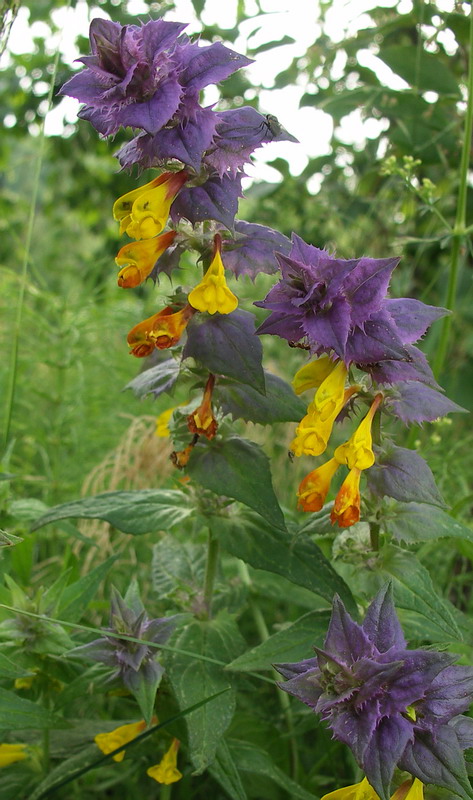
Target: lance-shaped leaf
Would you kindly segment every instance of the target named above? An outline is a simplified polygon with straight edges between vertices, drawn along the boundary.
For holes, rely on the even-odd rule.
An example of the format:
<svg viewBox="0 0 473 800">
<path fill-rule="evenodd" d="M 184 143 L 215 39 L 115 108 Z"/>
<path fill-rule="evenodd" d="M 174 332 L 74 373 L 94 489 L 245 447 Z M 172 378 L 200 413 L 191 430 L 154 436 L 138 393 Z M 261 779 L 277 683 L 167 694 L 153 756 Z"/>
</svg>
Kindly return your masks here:
<svg viewBox="0 0 473 800">
<path fill-rule="evenodd" d="M 183 352 L 183 358 L 191 357 L 207 368 L 210 372 L 226 376 L 254 387 L 264 393 L 264 374 L 262 366 L 262 345 L 260 339 L 254 333 L 255 324 L 253 315 L 245 311 L 238 310 L 228 314 L 217 314 L 213 315 L 195 314 L 188 326 L 188 337 Z"/>
<path fill-rule="evenodd" d="M 188 465 L 188 472 L 191 478 L 201 485 L 217 494 L 235 499 L 254 510 L 276 528 L 285 530 L 284 517 L 273 489 L 268 458 L 260 447 L 254 443 L 233 435 L 227 439 L 215 439 L 202 445 L 196 446 Z"/>
<path fill-rule="evenodd" d="M 223 547 L 235 556 L 242 559 L 256 569 L 261 569 L 281 575 L 296 585 L 304 587 L 332 602 L 334 594 L 338 594 L 351 612 L 357 615 L 357 607 L 350 590 L 346 583 L 335 571 L 318 546 L 307 537 L 299 533 L 292 536 L 267 524 L 251 512 L 246 511 L 236 516 L 210 518 L 210 523 L 215 534 L 219 536 Z"/>
<path fill-rule="evenodd" d="M 262 643 L 244 653 L 228 665 L 227 669 L 233 671 L 248 671 L 267 670 L 272 668 L 272 664 L 278 662 L 290 662 L 300 660 L 312 654 L 312 646 L 322 647 L 330 620 L 331 611 L 317 610 L 305 614 L 292 624 L 275 633 Z"/>
<path fill-rule="evenodd" d="M 434 587 L 429 573 L 413 553 L 404 551 L 393 545 L 386 545 L 380 553 L 380 567 L 387 577 L 393 580 L 394 599 L 397 606 L 417 613 L 426 618 L 454 641 L 462 640 L 462 636 L 446 602 L 444 602 Z"/>
<path fill-rule="evenodd" d="M 239 418 L 265 425 L 277 422 L 287 422 L 298 421 L 304 416 L 306 407 L 303 401 L 296 396 L 291 386 L 280 378 L 265 371 L 266 394 L 262 394 L 252 387 L 227 378 L 220 378 L 213 392 L 213 397 L 220 406 L 224 414 L 230 414 L 234 420 Z"/>
<path fill-rule="evenodd" d="M 0 728 L 7 730 L 38 729 L 65 728 L 70 727 L 68 722 L 37 703 L 19 697 L 14 693 L 0 687 Z"/>
<path fill-rule="evenodd" d="M 185 495 L 177 490 L 166 490 L 151 489 L 147 490 L 106 492 L 93 497 L 85 498 L 53 507 L 33 524 L 32 531 L 50 523 L 69 518 L 103 519 L 114 527 L 126 533 L 138 535 L 161 529 L 167 529 L 182 522 L 191 515 L 193 509 L 187 506 Z"/>
<path fill-rule="evenodd" d="M 226 227 L 231 229 L 238 209 L 238 201 L 241 194 L 241 176 L 231 177 L 225 175 L 221 178 L 209 178 L 203 185 L 184 188 L 173 203 L 171 210 L 171 214 L 173 221 L 177 222 L 183 217 L 194 223 L 206 220 L 215 220 L 222 223 Z"/>
<path fill-rule="evenodd" d="M 247 222 L 238 219 L 235 223 L 235 234 L 234 239 L 228 238 L 224 239 L 223 248 L 223 262 L 226 268 L 231 269 L 236 276 L 249 275 L 252 280 L 261 272 L 272 274 L 278 271 L 278 264 L 274 256 L 276 250 L 285 254 L 289 252 L 292 244 L 287 237 L 277 231 L 265 226 Z"/>
<path fill-rule="evenodd" d="M 473 541 L 473 530 L 459 522 L 443 510 L 424 504 L 411 502 L 397 504 L 384 521 L 384 525 L 388 533 L 396 539 L 408 544 L 442 538 L 446 537 L 464 539 L 468 541 Z"/>
<path fill-rule="evenodd" d="M 427 731 L 416 735 L 414 743 L 407 746 L 401 761 L 401 767 L 405 769 L 425 783 L 431 783 L 449 790 L 462 798 L 473 797 L 473 793 L 466 772 L 464 757 L 455 730 L 445 724 L 435 732 L 435 736 Z"/>
<path fill-rule="evenodd" d="M 191 760 L 198 774 L 203 772 L 212 761 L 222 737 L 232 719 L 235 707 L 235 692 L 230 675 L 224 672 L 222 666 L 212 660 L 225 664 L 234 659 L 244 647 L 244 643 L 240 635 L 235 621 L 225 610 L 212 620 L 203 622 L 194 621 L 180 631 L 179 635 L 173 639 L 173 651 L 167 654 L 165 660 L 166 673 L 172 687 L 180 708 L 185 708 L 212 694 L 228 689 L 221 697 L 217 697 L 212 703 L 193 712 L 187 716 L 188 740 Z M 205 657 L 199 660 L 199 655 Z"/>
<path fill-rule="evenodd" d="M 435 483 L 434 477 L 429 467 L 425 461 L 416 451 L 388 444 L 384 452 L 375 448 L 376 458 L 375 464 L 366 472 L 368 486 L 373 493 L 381 497 L 386 495 L 402 502 L 418 502 L 441 506 L 446 506 Z"/>
<path fill-rule="evenodd" d="M 125 389 L 130 389 L 140 398 L 152 393 L 156 397 L 165 392 L 169 392 L 176 382 L 179 375 L 180 366 L 178 361 L 171 359 L 167 359 L 145 370 L 139 374 L 125 386 Z"/>
</svg>

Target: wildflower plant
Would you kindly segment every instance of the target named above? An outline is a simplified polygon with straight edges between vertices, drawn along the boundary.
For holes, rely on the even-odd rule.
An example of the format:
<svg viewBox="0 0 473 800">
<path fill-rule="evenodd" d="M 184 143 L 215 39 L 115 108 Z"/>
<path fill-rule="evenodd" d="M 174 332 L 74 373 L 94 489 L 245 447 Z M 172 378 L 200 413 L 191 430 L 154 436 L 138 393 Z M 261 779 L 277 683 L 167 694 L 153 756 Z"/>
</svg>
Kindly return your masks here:
<svg viewBox="0 0 473 800">
<path fill-rule="evenodd" d="M 399 295 L 393 273 L 400 263 L 387 242 L 382 257 L 360 254 L 345 258 L 332 247 L 323 248 L 324 230 L 312 241 L 237 217 L 245 169 L 257 148 L 279 141 L 298 142 L 274 117 L 248 105 L 204 104 L 202 90 L 232 78 L 252 61 L 220 41 L 206 44 L 187 35 L 185 23 L 158 18 L 136 25 L 95 18 L 90 25 L 90 52 L 59 92 L 83 102 L 79 115 L 103 138 L 127 136 L 115 154 L 128 186 L 109 211 L 116 225 L 117 292 L 152 299 L 158 283 L 160 299 L 141 320 L 137 314 L 123 338 L 123 357 L 140 369 L 127 385 L 139 397 L 168 398 L 157 416 L 156 435 L 171 440 L 173 477 L 169 488 L 120 489 L 51 507 L 34 524 L 34 529 L 56 522 L 89 547 L 91 539 L 63 520 L 79 518 L 107 521 L 112 545 L 121 532 L 148 542 L 126 566 L 126 585 L 92 600 L 110 570 L 116 573 L 121 551 L 76 581 L 66 573 L 44 594 L 30 595 L 9 579 L 10 605 L 20 616 L 0 621 L 0 636 L 7 661 L 18 657 L 13 688 L 25 714 L 37 708 L 33 726 L 46 730 L 41 745 L 22 740 L 18 724 L 0 745 L 0 768 L 24 762 L 43 774 L 30 799 L 37 800 L 73 780 L 85 780 L 89 771 L 102 768 L 111 786 L 129 772 L 142 795 L 152 779 L 162 785 L 162 797 L 204 797 L 209 788 L 236 800 L 284 795 L 305 800 L 329 790 L 322 800 L 423 800 L 424 791 L 473 798 L 468 772 L 473 747 L 471 621 L 436 590 L 418 545 L 447 536 L 471 548 L 472 530 L 451 517 L 428 463 L 412 445 L 412 430 L 464 409 L 445 395 L 420 344 L 436 321 L 448 318 L 451 310 Z M 250 424 L 272 427 L 287 445 L 282 470 L 292 503 L 280 504 L 268 454 Z M 84 751 L 61 760 L 52 749 L 48 730 L 63 725 L 82 735 Z M 264 346 L 295 367 L 288 380 L 264 367 Z M 403 175 L 388 157 L 382 174 L 402 176 L 412 189 L 419 160 L 404 159 Z M 77 624 L 85 610 L 98 610 L 109 612 L 109 625 Z M 102 717 L 81 728 L 83 718 L 99 694 L 103 696 Z M 326 776 L 332 753 L 343 766 L 338 776 Z M 421 194 L 433 206 L 434 196 L 425 180 Z M 248 278 L 255 283 L 251 304 L 246 303 Z M 269 630 L 264 612 L 276 612 Z M 294 621 L 294 606 L 306 612 Z M 51 757 L 61 762 L 49 773 Z"/>
</svg>

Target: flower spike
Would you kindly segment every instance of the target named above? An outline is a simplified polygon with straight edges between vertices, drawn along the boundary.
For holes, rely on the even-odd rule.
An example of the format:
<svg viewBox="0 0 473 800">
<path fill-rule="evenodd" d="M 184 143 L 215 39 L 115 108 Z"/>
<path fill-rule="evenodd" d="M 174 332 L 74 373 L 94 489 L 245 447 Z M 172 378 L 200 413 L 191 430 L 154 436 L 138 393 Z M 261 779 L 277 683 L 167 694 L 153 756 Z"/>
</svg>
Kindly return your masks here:
<svg viewBox="0 0 473 800">
<path fill-rule="evenodd" d="M 143 282 L 151 273 L 158 259 L 173 242 L 178 231 L 171 231 L 153 238 L 130 243 L 122 247 L 118 253 L 115 259 L 117 265 L 122 267 L 118 275 L 118 285 L 122 288 L 134 288 Z"/>
<path fill-rule="evenodd" d="M 220 235 L 216 234 L 214 238 L 214 252 L 212 261 L 202 280 L 190 293 L 188 297 L 188 302 L 196 309 L 202 312 L 228 314 L 234 311 L 238 305 L 238 299 L 228 287 L 226 281 L 224 267 L 221 256 L 222 241 Z"/>
<path fill-rule="evenodd" d="M 180 190 L 188 178 L 188 174 L 184 169 L 176 173 L 166 172 L 147 184 L 120 197 L 113 206 L 113 217 L 120 222 L 120 233 L 126 232 L 133 239 L 148 239 L 160 233 L 166 225 L 172 203 Z"/>
</svg>

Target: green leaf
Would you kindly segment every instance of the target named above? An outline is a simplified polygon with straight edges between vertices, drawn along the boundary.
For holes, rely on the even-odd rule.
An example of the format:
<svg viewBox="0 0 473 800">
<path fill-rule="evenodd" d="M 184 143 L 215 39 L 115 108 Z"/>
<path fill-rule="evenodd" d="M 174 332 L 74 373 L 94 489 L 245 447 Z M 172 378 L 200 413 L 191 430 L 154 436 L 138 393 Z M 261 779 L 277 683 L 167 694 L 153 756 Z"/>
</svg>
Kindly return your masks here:
<svg viewBox="0 0 473 800">
<path fill-rule="evenodd" d="M 442 509 L 418 503 L 401 503 L 396 505 L 394 509 L 386 518 L 384 524 L 386 531 L 397 540 L 402 541 L 408 544 L 447 537 L 463 539 L 473 542 L 473 530 L 454 519 Z"/>
<path fill-rule="evenodd" d="M 0 687 L 0 729 L 17 730 L 30 729 L 68 728 L 68 722 L 52 713 L 38 704 L 19 697 L 14 693 Z"/>
<path fill-rule="evenodd" d="M 309 612 L 291 624 L 271 636 L 261 644 L 244 653 L 228 665 L 226 669 L 233 671 L 254 671 L 271 669 L 272 664 L 298 661 L 313 656 L 312 646 L 322 646 L 328 627 L 331 614 L 329 610 L 318 610 Z"/>
<path fill-rule="evenodd" d="M 196 590 L 202 586 L 206 556 L 206 551 L 201 545 L 178 542 L 174 537 L 167 535 L 153 546 L 152 567 L 152 582 L 154 590 L 161 599 L 170 595 L 177 589 L 184 587 Z"/>
<path fill-rule="evenodd" d="M 196 445 L 188 466 L 188 471 L 191 478 L 214 493 L 235 499 L 256 511 L 266 520 L 279 529 L 285 530 L 284 517 L 274 492 L 268 458 L 257 444 L 236 436 L 225 439 L 216 438 L 202 446 Z"/>
<path fill-rule="evenodd" d="M 227 378 L 220 378 L 216 386 L 213 395 L 220 406 L 224 414 L 231 414 L 233 419 L 242 419 L 266 425 L 281 422 L 299 421 L 305 415 L 306 405 L 300 398 L 296 396 L 291 386 L 279 377 L 265 371 L 266 395 L 262 394 L 252 387 L 237 382 Z"/>
<path fill-rule="evenodd" d="M 29 521 L 35 519 L 40 514 L 47 510 L 47 505 L 42 501 L 36 498 L 24 498 L 13 501 L 10 505 L 8 511 L 9 515 L 20 521 Z"/>
<path fill-rule="evenodd" d="M 266 51 L 282 46 L 290 44 L 294 44 L 295 40 L 291 36 L 285 35 L 279 40 L 275 40 L 264 43 L 256 47 L 248 49 L 248 53 L 253 56 Z"/>
<path fill-rule="evenodd" d="M 12 679 L 35 674 L 29 672 L 23 667 L 11 660 L 6 656 L 0 652 L 0 679 Z"/>
<path fill-rule="evenodd" d="M 91 601 L 103 580 L 118 557 L 119 556 L 111 556 L 106 560 L 91 571 L 82 577 L 76 582 L 66 587 L 61 596 L 58 609 L 58 615 L 63 620 L 75 622 L 81 618 L 86 610 L 89 602 Z"/>
<path fill-rule="evenodd" d="M 418 52 L 417 48 L 409 45 L 394 45 L 386 47 L 381 46 L 378 56 L 385 63 L 398 75 L 411 85 L 422 91 L 430 90 L 442 94 L 450 94 L 459 95 L 459 85 L 453 74 L 437 55 L 424 51 Z"/>
<path fill-rule="evenodd" d="M 462 640 L 461 633 L 447 605 L 442 599 L 434 587 L 429 573 L 413 553 L 405 551 L 393 545 L 386 545 L 380 553 L 380 563 L 382 570 L 388 577 L 393 579 L 393 585 L 395 604 L 402 608 L 415 612 L 423 616 L 453 640 Z"/>
<path fill-rule="evenodd" d="M 232 800 L 247 800 L 247 795 L 241 780 L 239 770 L 233 759 L 232 754 L 225 739 L 222 739 L 217 749 L 215 759 L 208 769 L 210 773 L 220 785 Z"/>
<path fill-rule="evenodd" d="M 114 527 L 126 533 L 138 535 L 161 529 L 167 529 L 180 523 L 192 514 L 192 509 L 186 506 L 186 498 L 182 492 L 175 490 L 150 489 L 134 491 L 117 491 L 105 493 L 53 507 L 33 524 L 32 531 L 47 524 L 63 519 L 72 518 L 101 519 L 107 521 Z"/>
<path fill-rule="evenodd" d="M 229 675 L 224 672 L 222 666 L 194 657 L 191 653 L 227 663 L 235 658 L 244 647 L 236 622 L 224 611 L 210 621 L 194 621 L 179 632 L 172 640 L 173 652 L 169 651 L 165 657 L 166 674 L 173 688 L 179 707 L 184 708 L 197 702 L 209 695 L 224 690 L 230 690 L 209 704 L 188 715 L 187 720 L 190 757 L 197 773 L 202 773 L 214 759 L 216 750 L 224 733 L 231 721 L 235 710 L 235 692 Z"/>
<path fill-rule="evenodd" d="M 142 398 L 149 394 L 152 394 L 157 397 L 164 392 L 170 391 L 176 382 L 179 376 L 180 366 L 179 362 L 174 359 L 167 359 L 140 373 L 131 381 L 125 387 L 125 389 L 131 389 L 137 397 Z"/>
<path fill-rule="evenodd" d="M 272 527 L 247 510 L 238 516 L 222 516 L 210 518 L 209 522 L 215 535 L 219 535 L 223 547 L 229 552 L 257 569 L 261 569 L 281 575 L 296 585 L 304 587 L 332 602 L 334 594 L 338 593 L 349 610 L 357 616 L 357 606 L 349 588 L 342 578 L 337 574 L 320 549 L 307 537 L 301 534 L 292 535 Z"/>
<path fill-rule="evenodd" d="M 255 316 L 249 312 L 238 310 L 228 314 L 216 314 L 212 316 L 202 313 L 194 315 L 188 326 L 188 337 L 183 352 L 183 358 L 191 357 L 204 366 L 212 373 L 229 377 L 254 387 L 264 393 L 264 374 L 262 366 L 262 345 L 260 339 L 255 333 Z"/>
<path fill-rule="evenodd" d="M 314 795 L 301 787 L 284 773 L 273 761 L 267 752 L 253 743 L 243 741 L 229 737 L 227 741 L 229 749 L 234 761 L 240 772 L 247 772 L 266 777 L 270 779 L 283 789 L 292 800 L 314 800 Z"/>
</svg>

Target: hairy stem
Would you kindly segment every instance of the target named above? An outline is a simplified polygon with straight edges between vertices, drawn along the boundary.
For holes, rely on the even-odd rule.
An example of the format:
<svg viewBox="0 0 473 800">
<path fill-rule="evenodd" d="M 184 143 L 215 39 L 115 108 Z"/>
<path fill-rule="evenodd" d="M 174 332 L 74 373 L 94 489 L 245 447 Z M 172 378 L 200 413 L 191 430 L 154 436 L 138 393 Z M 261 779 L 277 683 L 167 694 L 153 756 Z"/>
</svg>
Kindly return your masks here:
<svg viewBox="0 0 473 800">
<path fill-rule="evenodd" d="M 468 79 L 468 94 L 464 133 L 459 174 L 459 184 L 455 222 L 453 233 L 453 239 L 447 293 L 445 307 L 453 312 L 456 302 L 458 278 L 462 248 L 466 235 L 466 221 L 468 177 L 473 122 L 473 5 L 470 12 L 470 31 L 468 56 L 469 60 Z M 436 377 L 441 373 L 448 350 L 452 323 L 452 316 L 447 316 L 443 319 L 439 344 L 434 362 L 433 370 Z"/>
</svg>

